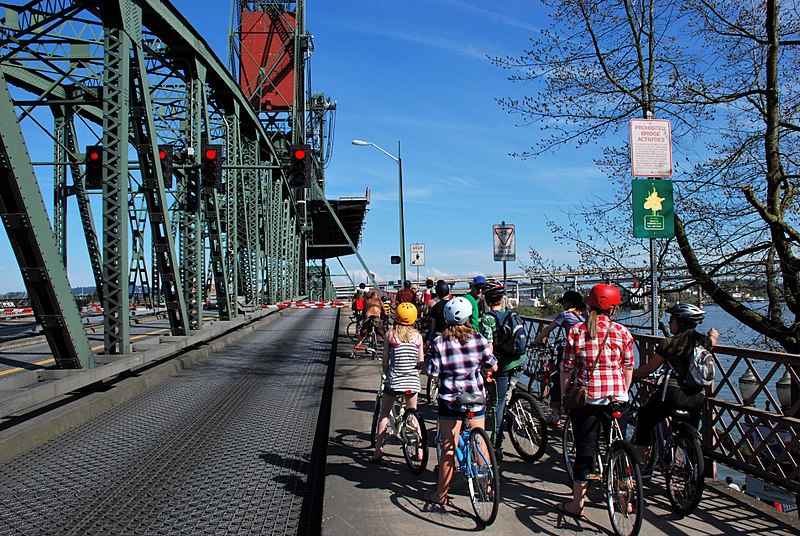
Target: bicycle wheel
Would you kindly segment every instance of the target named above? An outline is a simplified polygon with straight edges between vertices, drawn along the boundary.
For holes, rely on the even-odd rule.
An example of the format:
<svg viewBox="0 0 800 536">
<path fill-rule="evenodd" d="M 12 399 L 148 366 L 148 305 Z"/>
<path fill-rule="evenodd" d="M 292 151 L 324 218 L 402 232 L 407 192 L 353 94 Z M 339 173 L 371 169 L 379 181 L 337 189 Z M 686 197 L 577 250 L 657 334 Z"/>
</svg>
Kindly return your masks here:
<svg viewBox="0 0 800 536">
<path fill-rule="evenodd" d="M 354 342 L 357 340 L 358 332 L 358 328 L 356 320 L 352 320 L 347 326 L 346 331 L 349 338 Z"/>
<path fill-rule="evenodd" d="M 377 429 L 380 413 L 380 411 L 382 400 L 382 392 L 377 394 L 373 414 L 370 436 L 370 445 L 373 449 L 376 445 Z"/>
<path fill-rule="evenodd" d="M 670 463 L 666 472 L 666 478 L 667 496 L 676 513 L 685 516 L 691 514 L 699 504 L 704 487 L 704 462 L 699 440 L 685 433 L 679 433 L 674 436 Z"/>
<path fill-rule="evenodd" d="M 575 457 L 575 448 L 574 437 L 571 418 L 568 416 L 564 423 L 562 437 L 562 452 L 565 469 L 571 486 L 573 479 L 573 464 Z"/>
<path fill-rule="evenodd" d="M 507 424 L 511 441 L 519 456 L 526 461 L 533 462 L 541 458 L 546 449 L 548 434 L 548 428 L 546 422 L 534 400 L 529 394 L 515 390 L 505 411 L 505 419 L 508 419 Z"/>
<path fill-rule="evenodd" d="M 409 409 L 406 412 L 403 419 L 400 438 L 403 446 L 403 453 L 406 463 L 413 474 L 421 474 L 426 468 L 428 457 L 428 447 L 427 432 L 424 421 L 417 411 Z"/>
<path fill-rule="evenodd" d="M 549 390 L 547 382 L 548 381 L 548 377 L 544 368 L 539 361 L 533 369 L 529 378 L 527 392 L 538 400 L 543 400 L 546 396 L 546 394 Z"/>
<path fill-rule="evenodd" d="M 607 508 L 613 529 L 617 536 L 636 536 L 640 531 L 643 513 L 643 503 L 641 475 L 634 447 L 628 441 L 618 441 L 610 446 L 605 479 L 606 486 Z"/>
<path fill-rule="evenodd" d="M 368 334 L 366 342 L 366 354 L 373 359 L 378 359 L 377 344 L 377 337 L 374 330 Z"/>
<path fill-rule="evenodd" d="M 485 526 L 491 525 L 496 520 L 500 499 L 499 482 L 499 474 L 493 447 L 487 433 L 482 428 L 472 428 L 468 439 L 469 465 L 467 476 L 471 503 L 477 518 Z"/>
<path fill-rule="evenodd" d="M 438 395 L 438 378 L 428 377 L 427 381 L 426 392 L 426 396 L 428 401 L 432 404 L 436 404 L 437 399 Z"/>
</svg>

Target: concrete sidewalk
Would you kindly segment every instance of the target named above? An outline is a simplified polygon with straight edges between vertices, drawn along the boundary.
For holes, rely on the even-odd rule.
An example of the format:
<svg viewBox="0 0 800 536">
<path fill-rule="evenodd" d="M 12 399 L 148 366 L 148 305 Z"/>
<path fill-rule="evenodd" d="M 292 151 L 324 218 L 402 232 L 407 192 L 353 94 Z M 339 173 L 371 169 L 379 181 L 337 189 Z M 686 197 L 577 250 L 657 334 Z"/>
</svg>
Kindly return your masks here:
<svg viewBox="0 0 800 536">
<path fill-rule="evenodd" d="M 554 504 L 569 499 L 571 492 L 561 460 L 560 431 L 552 430 L 547 454 L 536 463 L 527 463 L 517 457 L 510 442 L 506 441 L 506 456 L 502 463 L 501 502 L 498 518 L 492 526 L 484 528 L 476 522 L 467 494 L 465 481 L 457 473 L 450 491 L 455 507 L 440 508 L 423 501 L 423 492 L 435 486 L 436 452 L 430 448 L 427 470 L 418 477 L 410 473 L 404 462 L 399 444 L 390 442 L 386 446 L 388 466 L 380 467 L 367 462 L 372 453 L 368 441 L 375 395 L 380 383 L 379 361 L 349 359 L 352 343 L 342 328 L 340 335 L 332 398 L 332 411 L 328 448 L 322 533 L 328 535 L 450 534 L 461 531 L 483 531 L 488 534 L 523 534 L 532 532 L 547 534 L 611 534 L 612 530 L 604 504 L 604 496 L 598 485 L 590 489 L 584 518 L 579 521 L 556 514 Z M 693 515 L 682 519 L 671 513 L 663 479 L 659 477 L 645 485 L 646 508 L 641 535 L 694 534 L 698 535 L 739 534 L 795 535 L 800 533 L 796 513 L 782 514 L 741 493 L 714 482 L 707 486 L 701 505 Z M 433 444 L 435 413 L 430 405 L 419 403 Z"/>
</svg>

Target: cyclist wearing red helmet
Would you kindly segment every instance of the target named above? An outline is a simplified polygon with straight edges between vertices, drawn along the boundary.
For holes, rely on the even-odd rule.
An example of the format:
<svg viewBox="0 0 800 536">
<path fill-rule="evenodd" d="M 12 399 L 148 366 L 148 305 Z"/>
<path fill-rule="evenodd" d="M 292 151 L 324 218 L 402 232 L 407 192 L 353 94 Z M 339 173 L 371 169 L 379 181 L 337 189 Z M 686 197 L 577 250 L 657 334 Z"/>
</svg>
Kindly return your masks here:
<svg viewBox="0 0 800 536">
<path fill-rule="evenodd" d="M 576 452 L 573 468 L 573 500 L 555 505 L 559 512 L 575 517 L 583 516 L 584 499 L 598 441 L 600 426 L 607 426 L 607 406 L 614 401 L 627 403 L 634 365 L 633 338 L 627 328 L 611 319 L 621 303 L 620 292 L 610 284 L 599 284 L 591 289 L 588 302 L 590 311 L 587 321 L 576 325 L 568 333 L 561 371 L 561 383 L 562 393 L 566 391 L 572 379 L 588 387 L 586 406 L 570 411 Z M 624 434 L 627 415 L 625 410 L 621 425 Z"/>
</svg>

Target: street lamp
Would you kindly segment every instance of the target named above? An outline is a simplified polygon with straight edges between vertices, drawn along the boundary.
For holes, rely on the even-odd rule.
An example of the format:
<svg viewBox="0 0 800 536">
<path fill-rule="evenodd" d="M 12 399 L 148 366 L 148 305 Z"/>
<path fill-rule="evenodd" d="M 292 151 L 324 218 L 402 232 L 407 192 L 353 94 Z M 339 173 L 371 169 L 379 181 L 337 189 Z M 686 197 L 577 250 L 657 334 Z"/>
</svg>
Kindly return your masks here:
<svg viewBox="0 0 800 536">
<path fill-rule="evenodd" d="M 398 164 L 399 194 L 399 216 L 400 238 L 400 257 L 401 275 L 400 284 L 402 285 L 406 278 L 405 252 L 404 239 L 404 223 L 403 200 L 402 162 L 400 155 L 400 141 L 397 142 L 397 158 L 373 142 L 358 140 L 353 140 L 352 144 L 358 146 L 372 146 L 379 150 Z"/>
</svg>

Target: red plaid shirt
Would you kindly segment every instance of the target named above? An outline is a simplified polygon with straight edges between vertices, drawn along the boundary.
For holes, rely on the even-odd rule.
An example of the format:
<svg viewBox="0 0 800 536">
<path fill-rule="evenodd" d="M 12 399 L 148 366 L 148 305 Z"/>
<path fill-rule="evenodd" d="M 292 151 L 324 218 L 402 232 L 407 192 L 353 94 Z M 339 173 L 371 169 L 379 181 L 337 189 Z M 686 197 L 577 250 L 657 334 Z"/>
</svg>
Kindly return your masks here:
<svg viewBox="0 0 800 536">
<path fill-rule="evenodd" d="M 633 369 L 634 363 L 633 338 L 627 327 L 611 321 L 607 316 L 599 316 L 598 321 L 598 336 L 594 340 L 588 337 L 586 323 L 575 324 L 567 336 L 565 352 L 561 370 L 571 376 L 575 373 L 579 382 L 588 386 L 587 400 L 596 400 L 611 397 L 621 397 L 627 393 L 623 371 Z M 596 359 L 599 360 L 589 380 L 588 373 Z M 602 349 L 599 349 L 608 330 L 608 337 Z"/>
</svg>

